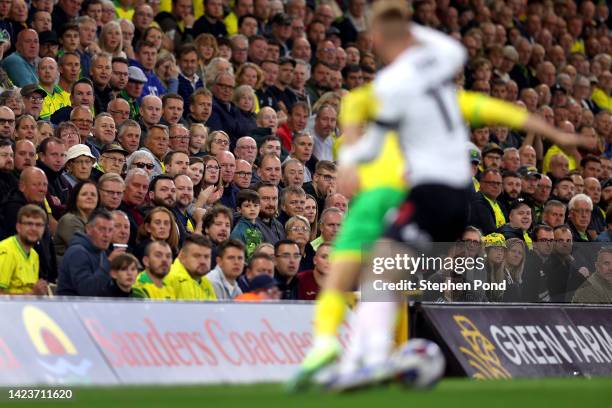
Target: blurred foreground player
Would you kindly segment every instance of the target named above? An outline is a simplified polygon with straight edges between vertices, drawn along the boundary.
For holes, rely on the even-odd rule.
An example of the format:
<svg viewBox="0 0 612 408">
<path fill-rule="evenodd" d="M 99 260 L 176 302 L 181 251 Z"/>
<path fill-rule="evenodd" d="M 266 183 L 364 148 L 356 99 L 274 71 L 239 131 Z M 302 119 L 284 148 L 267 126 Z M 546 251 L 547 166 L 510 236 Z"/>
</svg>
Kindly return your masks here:
<svg viewBox="0 0 612 408">
<path fill-rule="evenodd" d="M 346 188 L 345 194 L 351 196 L 358 190 L 351 203 L 351 207 L 335 242 L 331 260 L 330 279 L 318 300 L 315 313 L 315 345 L 304 361 L 298 373 L 289 384 L 291 388 L 298 388 L 306 384 L 311 376 L 335 359 L 340 354 L 340 346 L 336 337 L 338 328 L 344 318 L 345 304 L 343 292 L 353 287 L 359 271 L 362 251 L 367 252 L 382 232 L 384 217 L 388 210 L 398 206 L 404 198 L 406 189 L 402 176 L 403 162 L 394 132 L 387 132 L 379 157 L 371 163 L 361 163 L 355 168 L 345 166 L 347 178 L 341 178 Z M 498 124 L 534 132 L 563 145 L 571 146 L 581 143 L 577 136 L 561 132 L 550 126 L 543 120 L 513 105 L 478 93 L 460 92 L 459 101 L 463 117 L 477 127 L 486 124 Z M 361 134 L 364 124 L 376 119 L 377 108 L 372 109 L 372 87 L 366 87 L 352 92 L 343 99 L 340 121 L 343 128 L 345 145 L 353 144 Z"/>
</svg>

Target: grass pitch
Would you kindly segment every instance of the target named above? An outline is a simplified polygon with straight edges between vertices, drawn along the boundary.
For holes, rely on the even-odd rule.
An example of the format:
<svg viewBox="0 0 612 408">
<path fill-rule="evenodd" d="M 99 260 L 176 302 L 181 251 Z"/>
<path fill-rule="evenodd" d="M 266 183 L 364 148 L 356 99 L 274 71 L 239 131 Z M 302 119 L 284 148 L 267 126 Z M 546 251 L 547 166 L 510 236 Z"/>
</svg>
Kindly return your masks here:
<svg viewBox="0 0 612 408">
<path fill-rule="evenodd" d="M 5 405 L 51 407 L 57 406 L 103 408 L 199 407 L 244 408 L 298 408 L 302 407 L 389 408 L 411 407 L 418 408 L 436 407 L 451 408 L 488 408 L 501 407 L 524 408 L 534 407 L 541 408 L 553 407 L 590 408 L 612 408 L 612 378 L 576 379 L 513 380 L 503 381 L 479 381 L 464 379 L 448 379 L 441 382 L 435 389 L 428 391 L 417 391 L 407 390 L 397 385 L 376 388 L 340 395 L 312 391 L 300 394 L 286 394 L 279 384 L 269 384 L 242 386 L 157 386 L 148 387 L 72 388 L 74 399 L 62 401 L 23 401 L 8 400 L 8 389 L 1 390 L 0 404 Z"/>
</svg>

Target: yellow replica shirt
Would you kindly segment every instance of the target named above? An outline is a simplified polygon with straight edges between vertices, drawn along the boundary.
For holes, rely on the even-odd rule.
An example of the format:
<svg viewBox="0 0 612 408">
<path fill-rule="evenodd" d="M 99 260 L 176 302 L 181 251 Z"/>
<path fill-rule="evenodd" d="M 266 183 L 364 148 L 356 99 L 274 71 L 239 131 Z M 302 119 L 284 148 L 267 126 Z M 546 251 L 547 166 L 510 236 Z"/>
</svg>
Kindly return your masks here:
<svg viewBox="0 0 612 408">
<path fill-rule="evenodd" d="M 160 288 L 154 284 L 147 272 L 143 271 L 137 276 L 135 284 L 133 286 L 133 290 L 135 294 L 135 297 L 141 297 L 153 299 L 168 300 L 176 300 L 176 295 L 172 287 L 163 282 L 163 287 Z"/>
<path fill-rule="evenodd" d="M 542 173 L 545 174 L 549 172 L 550 168 L 550 162 L 552 157 L 557 154 L 561 154 L 567 158 L 569 163 L 569 171 L 573 170 L 577 168 L 577 164 L 575 158 L 567 154 L 557 145 L 552 145 L 547 151 L 544 157 L 542 165 Z"/>
<path fill-rule="evenodd" d="M 227 33 L 228 31 L 228 36 L 231 36 L 238 33 L 238 18 L 234 12 L 232 11 L 225 17 L 223 21 L 226 27 Z"/>
<path fill-rule="evenodd" d="M 213 287 L 209 280 L 205 277 L 201 278 L 200 282 L 198 282 L 191 277 L 178 258 L 173 263 L 168 274 L 164 279 L 164 283 L 173 289 L 176 295 L 176 300 L 195 300 L 206 301 L 217 300 Z"/>
<path fill-rule="evenodd" d="M 462 115 L 466 121 L 471 123 L 475 126 L 498 124 L 507 126 L 516 129 L 522 128 L 528 117 L 529 113 L 513 104 L 476 92 L 464 91 L 458 91 L 458 100 Z M 388 187 L 401 189 L 406 187 L 403 176 L 404 168 L 404 162 L 396 132 L 389 131 L 386 135 L 383 147 L 379 155 L 373 162 L 358 164 L 362 192 L 373 188 Z M 340 111 L 339 122 L 341 126 L 365 124 L 373 120 L 379 107 L 370 84 L 356 89 L 343 97 Z"/>
<path fill-rule="evenodd" d="M 591 99 L 599 108 L 603 110 L 607 110 L 608 112 L 612 112 L 612 96 L 605 93 L 605 91 L 598 87 L 595 87 L 592 93 Z"/>
<path fill-rule="evenodd" d="M 52 114 L 61 108 L 68 106 L 71 106 L 70 94 L 57 85 L 56 84 L 53 88 L 52 92 L 47 94 L 43 101 L 42 109 L 40 114 L 40 118 L 44 120 L 48 120 Z"/>
<path fill-rule="evenodd" d="M 196 20 L 204 14 L 204 1 L 197 1 L 193 0 L 193 8 L 194 16 Z M 159 8 L 159 12 L 165 11 L 171 13 L 172 11 L 172 0 L 161 0 Z"/>
<path fill-rule="evenodd" d="M 0 242 L 0 287 L 10 294 L 15 294 L 31 292 L 35 284 L 39 278 L 39 257 L 37 253 L 33 248 L 27 253 L 26 253 L 15 235 Z"/>
</svg>

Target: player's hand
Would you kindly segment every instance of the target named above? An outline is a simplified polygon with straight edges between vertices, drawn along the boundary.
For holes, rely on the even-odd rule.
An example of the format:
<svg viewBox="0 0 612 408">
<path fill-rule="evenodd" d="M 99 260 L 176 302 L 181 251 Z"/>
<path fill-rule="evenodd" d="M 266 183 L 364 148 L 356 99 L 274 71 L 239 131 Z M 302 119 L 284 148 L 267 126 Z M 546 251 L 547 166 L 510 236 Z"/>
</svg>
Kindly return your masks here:
<svg viewBox="0 0 612 408">
<path fill-rule="evenodd" d="M 336 191 L 341 194 L 348 198 L 353 197 L 358 191 L 360 187 L 360 182 L 358 174 L 356 167 L 347 165 L 339 165 L 337 173 L 337 186 Z"/>
<path fill-rule="evenodd" d="M 47 281 L 43 279 L 39 279 L 34 285 L 33 287 L 32 294 L 38 296 L 44 296 L 48 295 L 48 286 Z"/>
</svg>

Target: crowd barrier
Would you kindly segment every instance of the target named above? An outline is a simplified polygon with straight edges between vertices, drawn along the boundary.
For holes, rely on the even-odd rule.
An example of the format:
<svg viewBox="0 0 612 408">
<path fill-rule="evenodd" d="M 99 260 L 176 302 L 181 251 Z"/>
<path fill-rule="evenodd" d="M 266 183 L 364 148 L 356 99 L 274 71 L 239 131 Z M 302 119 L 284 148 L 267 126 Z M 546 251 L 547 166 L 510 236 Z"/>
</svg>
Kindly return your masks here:
<svg viewBox="0 0 612 408">
<path fill-rule="evenodd" d="M 430 304 L 424 303 L 411 308 L 411 336 L 431 338 L 441 345 L 447 357 L 447 374 L 465 376 L 480 379 L 556 377 L 583 376 L 612 376 L 612 306 L 556 304 L 543 305 L 499 304 Z"/>
</svg>

